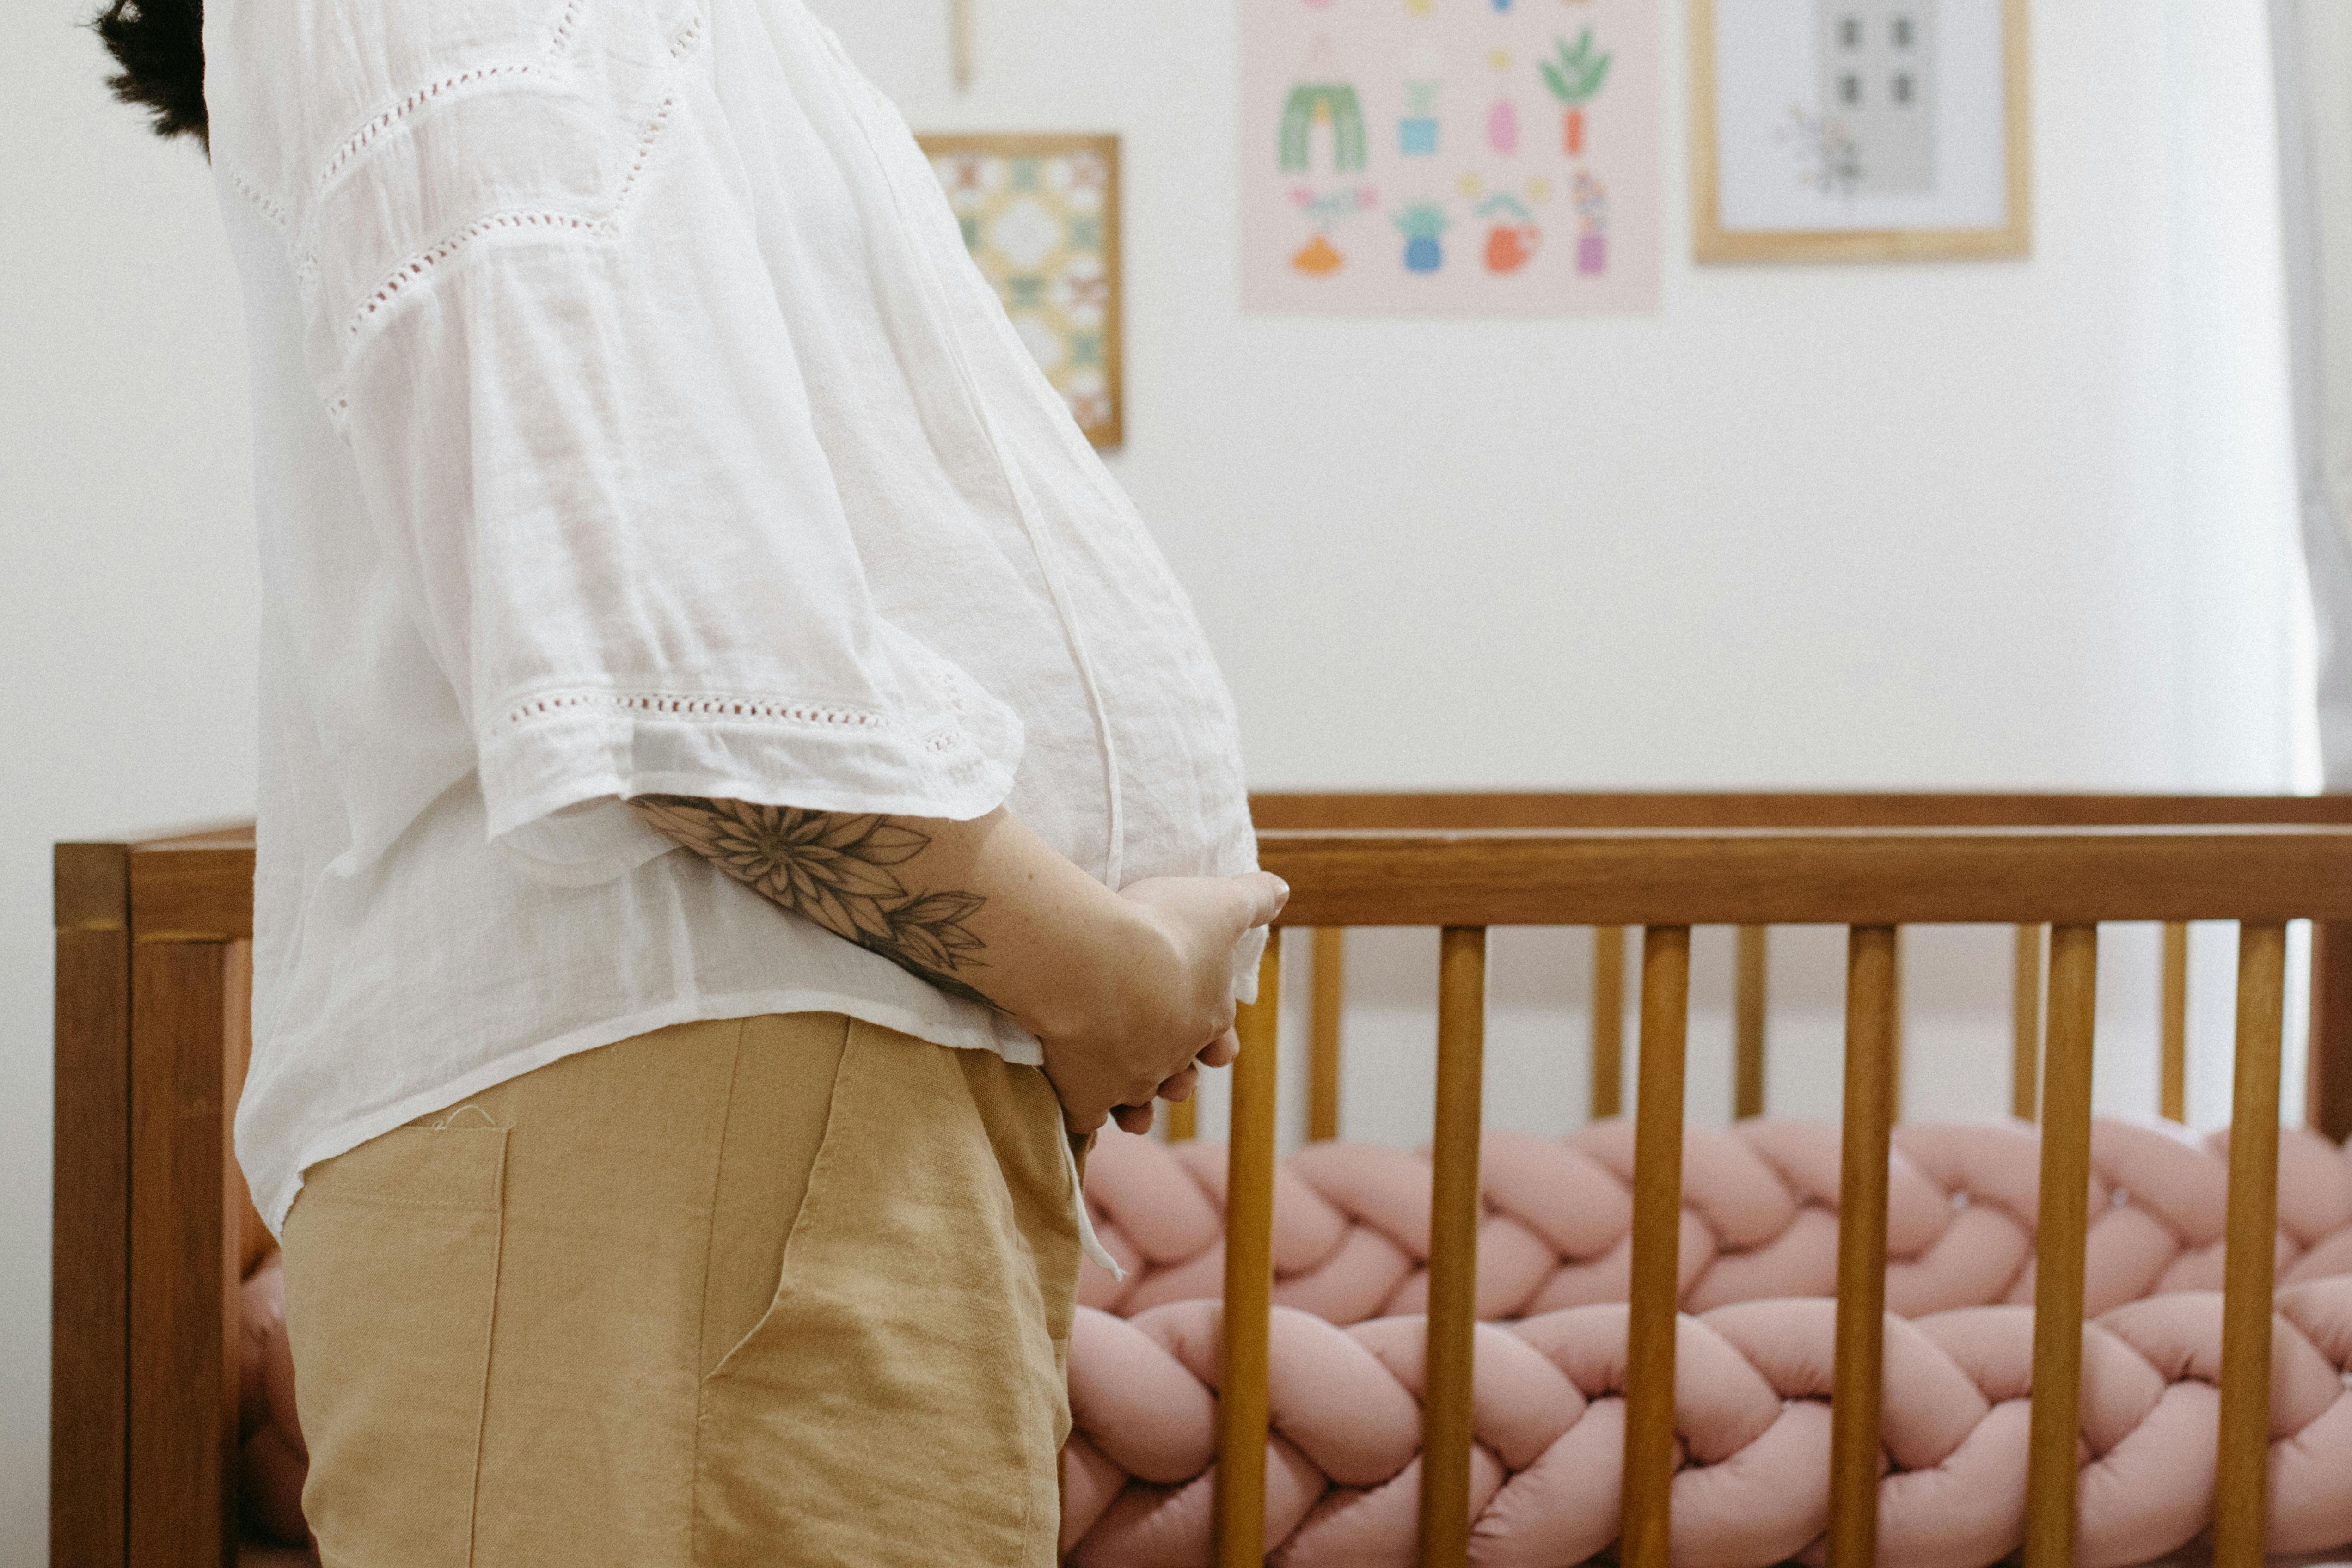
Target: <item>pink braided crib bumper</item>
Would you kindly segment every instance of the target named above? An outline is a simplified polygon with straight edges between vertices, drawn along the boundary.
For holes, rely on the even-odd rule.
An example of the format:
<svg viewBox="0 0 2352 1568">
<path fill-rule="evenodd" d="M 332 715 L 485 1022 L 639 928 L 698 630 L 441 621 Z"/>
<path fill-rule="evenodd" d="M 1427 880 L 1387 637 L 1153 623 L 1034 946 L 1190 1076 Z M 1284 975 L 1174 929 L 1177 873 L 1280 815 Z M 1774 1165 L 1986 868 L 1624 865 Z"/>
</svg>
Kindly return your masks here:
<svg viewBox="0 0 2352 1568">
<path fill-rule="evenodd" d="M 1676 1419 L 1682 1454 L 1672 1493 L 1675 1561 L 1696 1568 L 1759 1568 L 1792 1558 L 1818 1563 L 1827 1510 L 1838 1146 L 1835 1128 L 1791 1121 L 1685 1131 Z M 1480 1327 L 1474 1414 L 1474 1562 L 1490 1566 L 1578 1564 L 1605 1551 L 1617 1534 L 1631 1217 L 1632 1131 L 1610 1121 L 1557 1142 L 1504 1132 L 1485 1141 L 1478 1290 Z M 1891 1172 L 1881 1560 L 1912 1568 L 1979 1568 L 2013 1552 L 2022 1534 L 2038 1138 L 2022 1124 L 1898 1127 Z M 1415 1550 L 1430 1171 L 1425 1156 L 1368 1145 L 1319 1144 L 1295 1153 L 1277 1172 L 1266 1541 L 1284 1568 L 1412 1563 Z M 1108 1134 L 1089 1160 L 1087 1197 L 1099 1232 L 1129 1279 L 1087 1266 L 1069 1363 L 1076 1429 L 1065 1454 L 1064 1555 L 1081 1568 L 1174 1568 L 1210 1563 L 1225 1150 Z M 2209 1521 L 2213 1487 L 2225 1169 L 2221 1148 L 2149 1128 L 2102 1121 L 2094 1131 L 2082 1425 L 2082 1568 L 2147 1562 L 2191 1542 Z M 2271 1549 L 2312 1552 L 2352 1542 L 2352 1159 L 2322 1139 L 2283 1134 L 2272 1422 Z M 245 1284 L 243 1478 L 247 1522 L 281 1540 L 301 1541 L 302 1447 L 284 1334 L 282 1282 L 273 1257 Z"/>
<path fill-rule="evenodd" d="M 1760 1568 L 1792 1558 L 1819 1563 L 1827 1510 L 1838 1147 L 1836 1129 L 1790 1121 L 1686 1132 L 1673 1518 L 1674 1561 L 1696 1568 Z M 1617 1531 L 1631 1216 L 1632 1129 L 1611 1121 L 1558 1142 L 1497 1133 L 1484 1143 L 1478 1289 L 1479 1329 L 1474 1415 L 1473 1562 L 1491 1566 L 1576 1564 L 1607 1550 Z M 1915 1568 L 1980 1568 L 2022 1541 L 2038 1138 L 2022 1124 L 1898 1127 L 1891 1174 L 1881 1560 Z M 1430 1172 L 1425 1156 L 1364 1145 L 1322 1144 L 1295 1153 L 1277 1172 L 1266 1540 L 1271 1559 L 1287 1568 L 1414 1561 Z M 1070 1358 L 1075 1431 L 1065 1458 L 1064 1554 L 1082 1568 L 1168 1568 L 1210 1562 L 1224 1149 L 1112 1136 L 1089 1163 L 1088 1198 L 1099 1231 L 1129 1279 L 1088 1268 Z M 2094 1131 L 2082 1423 L 2081 1564 L 2147 1563 L 2191 1542 L 2209 1523 L 2212 1504 L 2225 1186 L 2223 1144 L 2104 1121 Z M 2278 1552 L 2352 1544 L 2352 1162 L 2324 1139 L 2283 1135 L 2273 1383 L 2270 1544 Z"/>
</svg>

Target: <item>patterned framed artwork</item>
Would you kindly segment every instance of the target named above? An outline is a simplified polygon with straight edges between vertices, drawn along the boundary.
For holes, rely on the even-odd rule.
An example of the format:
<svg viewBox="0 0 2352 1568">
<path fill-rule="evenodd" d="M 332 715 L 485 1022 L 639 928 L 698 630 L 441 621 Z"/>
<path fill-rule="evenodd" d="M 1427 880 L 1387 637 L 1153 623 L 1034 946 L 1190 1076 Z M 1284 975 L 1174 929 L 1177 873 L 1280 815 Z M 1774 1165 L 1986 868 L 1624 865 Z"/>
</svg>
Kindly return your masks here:
<svg viewBox="0 0 2352 1568">
<path fill-rule="evenodd" d="M 1067 403 L 1081 428 L 1097 447 L 1117 447 L 1123 440 L 1122 310 L 1119 262 L 1118 138 L 1112 134 L 929 134 L 918 138 L 945 190 L 974 259 L 998 292 L 1017 331 Z"/>
</svg>

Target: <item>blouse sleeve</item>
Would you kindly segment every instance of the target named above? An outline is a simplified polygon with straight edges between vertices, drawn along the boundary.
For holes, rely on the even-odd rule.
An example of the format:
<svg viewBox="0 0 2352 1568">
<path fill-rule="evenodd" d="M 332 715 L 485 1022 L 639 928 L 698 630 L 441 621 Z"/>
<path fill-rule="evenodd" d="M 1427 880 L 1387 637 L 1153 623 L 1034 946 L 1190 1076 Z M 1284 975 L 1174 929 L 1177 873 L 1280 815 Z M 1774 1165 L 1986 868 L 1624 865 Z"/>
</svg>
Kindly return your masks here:
<svg viewBox="0 0 2352 1568">
<path fill-rule="evenodd" d="M 646 792 L 723 796 L 821 810 L 971 818 L 1007 796 L 1024 742 L 1016 715 L 950 662 L 879 615 L 817 431 L 762 246 L 761 224 L 796 218 L 748 211 L 723 121 L 692 67 L 618 47 L 590 70 L 463 89 L 332 168 L 314 226 L 309 349 L 319 389 L 355 457 L 373 532 L 472 730 L 489 834 L 569 880 L 599 880 L 667 847 L 619 804 Z"/>
</svg>

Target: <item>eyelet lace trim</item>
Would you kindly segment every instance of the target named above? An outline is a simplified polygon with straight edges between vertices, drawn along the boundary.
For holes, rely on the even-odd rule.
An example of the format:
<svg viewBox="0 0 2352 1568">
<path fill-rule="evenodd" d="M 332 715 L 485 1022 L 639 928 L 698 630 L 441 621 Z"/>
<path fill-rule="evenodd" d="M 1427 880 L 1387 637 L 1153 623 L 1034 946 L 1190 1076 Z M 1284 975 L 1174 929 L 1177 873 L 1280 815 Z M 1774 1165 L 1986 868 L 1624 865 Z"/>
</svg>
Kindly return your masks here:
<svg viewBox="0 0 2352 1568">
<path fill-rule="evenodd" d="M 239 166 L 224 160 L 222 165 L 235 190 L 268 222 L 282 231 L 291 230 L 291 219 L 283 205 L 267 193 L 256 179 Z"/>
<path fill-rule="evenodd" d="M 636 153 L 604 221 L 614 223 L 634 190 L 677 106 L 677 99 L 673 95 L 661 100 L 640 131 Z"/>
<path fill-rule="evenodd" d="M 674 96 L 662 101 L 640 133 L 638 151 L 610 207 L 599 216 L 549 211 L 520 211 L 489 214 L 468 223 L 395 268 L 357 309 L 346 325 L 347 337 L 356 340 L 380 313 L 430 278 L 434 270 L 474 241 L 498 233 L 532 230 L 569 230 L 599 238 L 616 235 L 623 209 L 634 191 L 677 102 Z"/>
<path fill-rule="evenodd" d="M 474 240 L 499 232 L 529 228 L 566 228 L 590 233 L 602 226 L 599 221 L 574 215 L 545 212 L 511 212 L 488 215 L 471 222 L 410 259 L 383 280 L 347 323 L 347 335 L 356 338 L 376 315 L 428 276 L 436 268 Z"/>
<path fill-rule="evenodd" d="M 673 60 L 679 59 L 691 51 L 698 41 L 704 26 L 704 17 L 698 9 L 673 37 L 669 52 Z"/>
<path fill-rule="evenodd" d="M 575 28 L 582 7 L 583 0 L 569 0 L 551 36 L 547 52 L 551 58 L 560 58 L 567 49 Z"/>
<path fill-rule="evenodd" d="M 458 96 L 470 89 L 521 78 L 547 76 L 544 66 L 532 62 L 509 62 L 475 67 L 437 79 L 413 90 L 357 130 L 330 155 L 319 173 L 317 185 L 322 195 L 340 174 L 371 146 L 427 104 L 443 98 Z"/>
<path fill-rule="evenodd" d="M 509 733 L 575 712 L 604 712 L 633 717 L 659 717 L 757 722 L 829 729 L 882 731 L 898 728 L 891 719 L 870 711 L 845 707 L 727 694 L 592 689 L 570 689 L 540 693 L 512 705 L 494 728 L 493 735 Z M 921 740 L 922 749 L 936 753 L 954 750 L 964 742 L 961 728 L 950 725 Z"/>
</svg>

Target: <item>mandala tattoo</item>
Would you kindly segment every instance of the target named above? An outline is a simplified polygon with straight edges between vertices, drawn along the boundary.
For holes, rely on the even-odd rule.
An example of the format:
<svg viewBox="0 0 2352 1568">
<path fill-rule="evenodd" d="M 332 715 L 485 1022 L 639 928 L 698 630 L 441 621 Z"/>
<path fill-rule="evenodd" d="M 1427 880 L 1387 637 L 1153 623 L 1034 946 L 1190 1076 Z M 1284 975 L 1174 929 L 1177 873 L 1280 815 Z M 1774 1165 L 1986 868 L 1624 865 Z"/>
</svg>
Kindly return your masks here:
<svg viewBox="0 0 2352 1568">
<path fill-rule="evenodd" d="M 657 829 L 764 898 L 838 936 L 898 964 L 944 993 L 992 1007 L 988 998 L 955 975 L 958 971 L 986 967 L 978 955 L 985 944 L 964 922 L 985 903 L 982 896 L 964 891 L 909 889 L 886 868 L 902 864 L 930 846 L 930 837 L 888 816 L 818 812 L 715 799 L 646 795 L 630 802 Z"/>
</svg>

